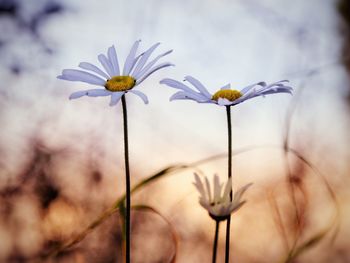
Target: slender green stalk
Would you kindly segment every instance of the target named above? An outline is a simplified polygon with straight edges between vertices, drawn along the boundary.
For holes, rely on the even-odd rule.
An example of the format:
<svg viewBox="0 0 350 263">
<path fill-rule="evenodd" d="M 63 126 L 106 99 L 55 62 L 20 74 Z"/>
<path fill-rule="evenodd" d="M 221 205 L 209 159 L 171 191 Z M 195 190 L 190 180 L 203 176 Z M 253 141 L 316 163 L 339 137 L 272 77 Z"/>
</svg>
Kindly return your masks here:
<svg viewBox="0 0 350 263">
<path fill-rule="evenodd" d="M 130 216 L 131 202 L 130 181 L 129 159 L 128 138 L 128 132 L 127 115 L 127 111 L 125 95 L 123 95 L 121 99 L 122 101 L 123 116 L 124 138 L 124 152 L 125 166 L 126 188 L 126 210 L 125 221 L 126 249 L 126 254 L 125 252 L 126 259 L 126 263 L 130 263 L 130 229 L 131 231 L 130 222 Z"/>
<path fill-rule="evenodd" d="M 217 247 L 218 242 L 219 230 L 219 225 L 220 223 L 217 219 L 216 221 L 215 235 L 214 239 L 213 248 L 212 263 L 216 263 Z"/>
<path fill-rule="evenodd" d="M 232 178 L 232 134 L 231 115 L 231 106 L 226 106 L 227 119 L 228 137 L 228 178 Z M 225 263 L 229 263 L 230 247 L 230 230 L 231 216 L 230 214 L 227 220 L 226 233 L 225 253 Z M 231 189 L 230 195 L 231 201 L 232 199 L 232 191 Z"/>
</svg>

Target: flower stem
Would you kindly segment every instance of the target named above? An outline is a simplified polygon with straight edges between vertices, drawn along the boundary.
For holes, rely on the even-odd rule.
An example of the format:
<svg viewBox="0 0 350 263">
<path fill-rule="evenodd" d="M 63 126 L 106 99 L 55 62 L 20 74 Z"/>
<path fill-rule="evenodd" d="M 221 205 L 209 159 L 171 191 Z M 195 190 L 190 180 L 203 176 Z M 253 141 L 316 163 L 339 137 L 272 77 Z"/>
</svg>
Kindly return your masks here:
<svg viewBox="0 0 350 263">
<path fill-rule="evenodd" d="M 126 246 L 126 263 L 130 263 L 130 228 L 131 230 L 130 223 L 130 211 L 131 203 L 130 182 L 129 157 L 128 140 L 128 132 L 127 115 L 127 111 L 125 95 L 123 95 L 121 99 L 122 101 L 123 116 L 124 138 L 124 152 L 125 166 L 126 188 L 126 207 L 125 224 Z"/>
<path fill-rule="evenodd" d="M 227 119 L 228 137 L 228 178 L 232 178 L 232 134 L 231 115 L 231 106 L 226 106 Z M 227 220 L 226 233 L 225 253 L 225 263 L 229 263 L 230 245 L 230 230 L 231 216 L 230 214 Z M 232 200 L 232 191 L 231 189 L 230 196 L 231 202 Z"/>
<path fill-rule="evenodd" d="M 217 247 L 219 232 L 219 225 L 220 223 L 217 219 L 216 221 L 215 236 L 214 238 L 213 249 L 212 263 L 216 263 Z"/>
</svg>

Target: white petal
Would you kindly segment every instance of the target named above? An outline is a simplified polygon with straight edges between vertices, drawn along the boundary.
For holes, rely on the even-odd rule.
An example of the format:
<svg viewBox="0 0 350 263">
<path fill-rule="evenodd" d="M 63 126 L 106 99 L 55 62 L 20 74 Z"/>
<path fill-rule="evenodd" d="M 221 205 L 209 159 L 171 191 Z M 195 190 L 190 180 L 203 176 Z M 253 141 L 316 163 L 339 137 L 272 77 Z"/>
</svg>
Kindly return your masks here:
<svg viewBox="0 0 350 263">
<path fill-rule="evenodd" d="M 260 86 L 265 87 L 266 85 L 266 83 L 264 82 L 257 82 L 259 83 L 255 83 L 244 88 L 240 91 L 243 95 L 250 91 L 251 89 L 257 86 Z"/>
<path fill-rule="evenodd" d="M 138 96 L 142 99 L 145 104 L 149 104 L 147 103 L 149 102 L 147 97 L 143 92 L 136 90 L 130 90 L 129 92 L 134 94 Z"/>
<path fill-rule="evenodd" d="M 198 103 L 211 102 L 211 100 L 210 100 L 202 94 L 199 93 L 193 90 L 186 85 L 178 81 L 171 79 L 167 78 L 160 81 L 160 84 L 164 84 L 169 86 L 170 87 L 182 90 L 185 92 L 183 94 L 178 92 L 179 93 L 175 93 L 171 98 L 171 100 L 178 99 L 186 99 L 181 97 L 180 93 L 181 94 L 188 97 L 190 99 L 197 101 Z M 177 94 L 179 95 L 174 95 Z"/>
<path fill-rule="evenodd" d="M 213 180 L 214 186 L 214 202 L 217 203 L 219 202 L 221 193 L 221 187 L 219 179 L 220 178 L 216 175 L 215 175 Z"/>
<path fill-rule="evenodd" d="M 241 199 L 246 190 L 253 184 L 251 183 L 248 184 L 242 187 L 236 192 L 235 191 L 234 198 L 234 202 L 240 202 Z"/>
<path fill-rule="evenodd" d="M 87 94 L 85 95 L 92 97 L 104 96 L 108 96 L 112 94 L 112 92 L 104 89 L 95 89 L 91 90 L 87 90 Z"/>
<path fill-rule="evenodd" d="M 199 176 L 195 173 L 194 176 L 195 174 L 195 182 L 193 183 L 199 192 L 202 197 L 202 198 L 206 198 L 204 187 L 202 181 L 201 181 Z"/>
<path fill-rule="evenodd" d="M 111 63 L 108 59 L 104 54 L 100 54 L 98 57 L 98 59 L 103 67 L 110 77 L 113 77 L 114 73 L 113 75 L 113 68 Z"/>
<path fill-rule="evenodd" d="M 229 83 L 224 86 L 219 89 L 223 90 L 226 90 L 231 89 L 231 84 Z"/>
<path fill-rule="evenodd" d="M 211 211 L 211 207 L 208 203 L 203 201 L 202 199 L 200 202 L 200 205 L 208 211 L 210 212 Z"/>
<path fill-rule="evenodd" d="M 70 95 L 69 99 L 74 99 L 79 98 L 83 96 L 97 97 L 100 96 L 107 96 L 111 95 L 112 92 L 108 91 L 109 90 L 99 89 L 93 89 L 91 90 L 87 90 L 79 91 L 75 92 Z"/>
<path fill-rule="evenodd" d="M 125 61 L 123 70 L 123 74 L 124 76 L 129 75 L 130 72 L 132 68 L 136 55 L 137 50 L 140 42 L 142 40 L 137 40 L 133 45 Z"/>
<path fill-rule="evenodd" d="M 233 103 L 233 102 L 228 100 L 224 98 L 219 98 L 217 102 L 218 105 L 223 106 L 232 105 Z"/>
<path fill-rule="evenodd" d="M 251 89 L 242 96 L 235 100 L 232 105 L 235 105 L 240 103 L 244 101 L 252 98 L 258 96 L 257 93 L 256 89 Z"/>
<path fill-rule="evenodd" d="M 69 99 L 76 99 L 86 95 L 86 91 L 79 91 L 72 93 L 69 97 Z"/>
<path fill-rule="evenodd" d="M 212 95 L 209 92 L 200 81 L 191 76 L 186 76 L 185 79 L 186 80 L 190 82 L 196 89 L 206 97 L 210 99 L 211 99 Z"/>
<path fill-rule="evenodd" d="M 288 86 L 284 86 L 284 85 L 279 83 L 277 84 L 273 83 L 275 84 L 269 84 L 271 85 L 262 88 L 258 90 L 254 89 L 252 89 L 248 91 L 241 97 L 235 101 L 236 104 L 244 101 L 250 99 L 260 96 L 263 96 L 278 93 L 287 93 L 292 94 L 292 88 Z"/>
<path fill-rule="evenodd" d="M 227 182 L 225 188 L 223 195 L 223 197 L 222 195 L 224 201 L 229 201 L 230 199 L 230 194 L 232 190 L 232 176 Z"/>
<path fill-rule="evenodd" d="M 107 52 L 108 58 L 112 66 L 113 70 L 113 74 L 114 76 L 118 76 L 120 75 L 120 71 L 118 59 L 116 51 L 114 45 L 108 49 L 108 54 Z"/>
<path fill-rule="evenodd" d="M 141 53 L 140 55 L 136 57 L 132 63 L 130 70 L 130 73 L 128 75 L 131 76 L 135 76 L 132 74 L 131 73 L 132 72 L 134 67 L 142 56 L 143 56 L 144 53 Z M 133 78 L 137 79 L 135 77 Z"/>
<path fill-rule="evenodd" d="M 79 81 L 84 82 L 95 85 L 99 85 L 103 86 L 105 84 L 105 80 L 90 73 L 84 71 L 72 69 L 65 69 L 62 71 L 62 75 L 61 75 L 56 78 L 72 81 Z"/>
<path fill-rule="evenodd" d="M 126 93 L 124 92 L 113 92 L 111 98 L 110 104 L 108 105 L 112 106 L 116 105 L 119 101 L 121 97 Z"/>
<path fill-rule="evenodd" d="M 164 53 L 159 55 L 145 66 L 141 71 L 139 71 L 137 75 L 134 75 L 135 78 L 138 79 L 140 78 L 154 66 L 159 59 L 171 53 L 173 51 L 171 50 L 168 51 Z"/>
<path fill-rule="evenodd" d="M 155 72 L 163 68 L 171 66 L 173 66 L 175 65 L 168 62 L 166 62 L 161 64 L 160 64 L 156 66 L 151 69 L 140 78 L 138 80 L 137 78 L 136 85 L 138 85 L 142 82 L 149 76 Z"/>
<path fill-rule="evenodd" d="M 268 90 L 260 93 L 259 91 L 258 97 L 259 96 L 263 96 L 272 94 L 281 93 L 287 93 L 292 94 L 292 90 L 294 90 L 290 87 L 278 87 L 280 88 L 276 88 L 272 90 Z"/>
<path fill-rule="evenodd" d="M 182 91 L 179 91 L 175 93 L 169 98 L 170 101 L 177 100 L 183 100 L 187 99 L 191 100 L 193 98 L 191 98 L 186 95 L 188 94 Z"/>
<path fill-rule="evenodd" d="M 261 94 L 267 92 L 265 91 L 270 91 L 270 93 L 268 94 L 277 93 L 280 91 L 283 92 L 288 92 L 288 93 L 292 91 L 293 89 L 290 87 L 283 84 L 284 81 L 280 81 L 271 84 L 257 91 L 257 93 Z"/>
<path fill-rule="evenodd" d="M 164 84 L 170 87 L 182 90 L 189 93 L 195 93 L 195 91 L 194 91 L 186 85 L 178 81 L 173 79 L 165 78 L 160 81 L 160 84 Z"/>
<path fill-rule="evenodd" d="M 208 102 L 208 99 L 203 95 L 193 92 L 186 92 L 181 91 L 177 92 L 170 97 L 170 101 L 174 100 L 178 100 L 185 99 L 193 100 L 199 103 Z"/>
<path fill-rule="evenodd" d="M 232 213 L 238 211 L 246 202 L 247 201 L 243 201 L 241 202 L 236 204 L 232 204 L 230 208 L 231 212 L 229 213 Z"/>
<path fill-rule="evenodd" d="M 260 87 L 262 88 L 256 89 L 257 93 L 264 92 L 262 91 L 270 90 L 277 87 L 282 86 L 284 85 L 280 83 L 274 84 L 276 83 L 274 83 L 264 86 Z"/>
<path fill-rule="evenodd" d="M 154 50 L 158 47 L 160 43 L 157 43 L 152 46 L 143 54 L 138 62 L 136 67 L 132 75 L 136 76 L 140 72 L 147 61 Z"/>
<path fill-rule="evenodd" d="M 96 66 L 90 63 L 86 62 L 81 62 L 79 65 L 80 68 L 94 72 L 98 74 L 106 79 L 109 79 L 109 76 L 99 68 Z"/>
<path fill-rule="evenodd" d="M 211 191 L 209 181 L 207 177 L 205 177 L 205 182 L 208 196 L 209 204 L 213 202 Z"/>
</svg>

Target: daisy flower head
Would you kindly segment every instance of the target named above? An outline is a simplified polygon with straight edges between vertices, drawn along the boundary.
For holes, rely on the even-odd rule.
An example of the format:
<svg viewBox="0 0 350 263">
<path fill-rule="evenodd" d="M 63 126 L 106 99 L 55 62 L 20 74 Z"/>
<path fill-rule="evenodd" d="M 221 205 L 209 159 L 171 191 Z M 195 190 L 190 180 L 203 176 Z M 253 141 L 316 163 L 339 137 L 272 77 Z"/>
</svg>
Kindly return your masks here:
<svg viewBox="0 0 350 263">
<path fill-rule="evenodd" d="M 179 90 L 179 91 L 174 94 L 170 97 L 170 101 L 175 100 L 193 100 L 199 103 L 207 103 L 216 104 L 220 106 L 233 106 L 255 97 L 278 93 L 288 93 L 292 94 L 292 88 L 286 85 L 288 82 L 288 80 L 282 80 L 274 83 L 268 84 L 264 82 L 259 82 L 248 86 L 240 90 L 231 89 L 231 85 L 229 83 L 214 93 L 210 93 L 204 85 L 197 79 L 191 76 L 185 76 L 184 81 L 188 82 L 191 86 L 188 85 L 182 82 L 167 78 L 160 81 L 160 83 Z M 193 85 L 194 89 L 191 87 Z"/>
<path fill-rule="evenodd" d="M 158 60 L 172 52 L 172 50 L 167 51 L 148 61 L 153 52 L 159 45 L 161 43 L 156 43 L 144 52 L 137 54 L 138 47 L 141 40 L 138 40 L 133 44 L 122 68 L 120 66 L 116 50 L 114 46 L 109 47 L 106 55 L 102 54 L 98 55 L 98 59 L 101 64 L 103 69 L 88 62 L 82 62 L 78 65 L 80 69 L 64 69 L 61 74 L 56 78 L 71 81 L 79 81 L 101 87 L 97 89 L 91 89 L 79 91 L 72 93 L 69 98 L 72 99 L 76 99 L 85 96 L 95 97 L 104 96 L 111 96 L 110 106 L 116 105 L 122 96 L 129 92 L 139 96 L 147 105 L 148 101 L 147 97 L 143 92 L 133 89 L 143 82 L 148 77 L 155 72 L 166 67 L 173 66 L 173 64 L 169 62 L 157 63 Z"/>
<path fill-rule="evenodd" d="M 228 179 L 225 185 L 221 183 L 219 177 L 214 175 L 213 184 L 212 188 L 207 177 L 202 181 L 199 176 L 195 172 L 195 182 L 193 183 L 199 192 L 200 194 L 199 202 L 201 206 L 207 210 L 209 214 L 214 220 L 218 221 L 222 221 L 227 219 L 230 215 L 232 213 L 238 210 L 247 201 L 242 199 L 243 195 L 248 188 L 253 184 L 251 183 L 246 185 L 237 190 L 233 195 L 233 199 L 229 196 L 232 191 L 232 178 Z"/>
</svg>

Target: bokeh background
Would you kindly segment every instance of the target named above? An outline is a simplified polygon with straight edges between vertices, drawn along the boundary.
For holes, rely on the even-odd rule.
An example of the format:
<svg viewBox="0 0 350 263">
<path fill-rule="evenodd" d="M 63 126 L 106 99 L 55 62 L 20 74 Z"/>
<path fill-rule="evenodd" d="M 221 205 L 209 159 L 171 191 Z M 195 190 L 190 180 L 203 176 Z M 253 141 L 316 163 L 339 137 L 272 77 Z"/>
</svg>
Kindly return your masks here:
<svg viewBox="0 0 350 263">
<path fill-rule="evenodd" d="M 120 197 L 124 190 L 123 146 L 121 105 L 109 108 L 107 98 L 84 98 L 73 101 L 68 100 L 69 93 L 86 88 L 87 84 L 61 81 L 55 78 L 65 68 L 75 68 L 82 61 L 97 63 L 97 56 L 115 43 L 119 57 L 125 58 L 133 42 L 140 38 L 143 50 L 160 40 L 159 51 L 174 50 L 166 59 L 177 66 L 157 72 L 143 83 L 142 88 L 149 98 L 151 104 L 145 105 L 136 96 L 128 96 L 132 185 L 164 168 L 177 164 L 189 164 L 224 153 L 227 148 L 225 109 L 188 101 L 168 102 L 175 90 L 159 84 L 160 78 L 169 77 L 180 80 L 187 75 L 198 77 L 212 92 L 228 83 L 238 89 L 258 81 L 272 82 L 287 78 L 295 89 L 294 96 L 276 95 L 252 100 L 233 108 L 233 146 L 237 154 L 234 158 L 234 189 L 252 181 L 254 185 L 247 194 L 248 204 L 232 217 L 231 262 L 350 262 L 349 97 L 350 3 L 345 0 L 322 1 L 250 0 L 125 1 L 117 0 L 92 1 L 42 0 L 0 0 L 0 262 L 122 262 L 121 222 L 118 213 L 109 216 L 79 243 L 56 254 L 51 252 L 74 238 Z M 194 168 L 172 172 L 148 185 L 133 196 L 133 204 L 146 204 L 156 210 L 133 211 L 132 252 L 133 262 L 170 262 L 176 254 L 176 262 L 210 262 L 214 224 L 197 202 L 198 196 L 192 184 Z M 222 157 L 199 164 L 196 168 L 210 177 L 216 172 L 224 179 L 226 175 L 226 159 Z M 225 228 L 222 224 L 219 245 L 219 262 L 223 260 Z M 288 259 L 290 251 L 298 252 Z"/>
</svg>

